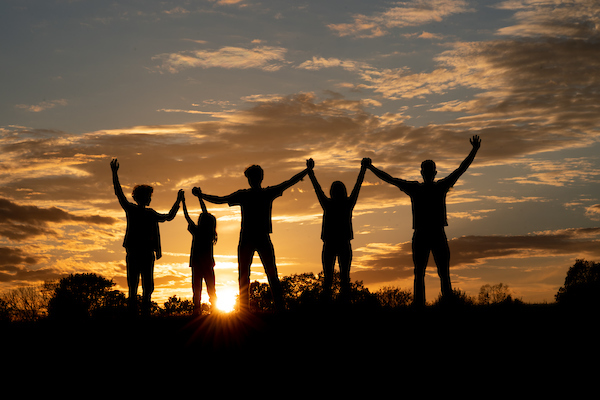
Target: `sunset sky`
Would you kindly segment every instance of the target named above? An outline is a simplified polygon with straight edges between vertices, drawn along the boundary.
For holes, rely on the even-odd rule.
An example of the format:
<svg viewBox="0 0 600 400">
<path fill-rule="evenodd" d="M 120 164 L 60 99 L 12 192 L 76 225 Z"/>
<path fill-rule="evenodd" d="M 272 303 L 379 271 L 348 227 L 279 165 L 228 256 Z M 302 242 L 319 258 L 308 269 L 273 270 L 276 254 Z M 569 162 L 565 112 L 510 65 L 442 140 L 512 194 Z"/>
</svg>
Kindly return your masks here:
<svg viewBox="0 0 600 400">
<path fill-rule="evenodd" d="M 416 181 L 422 159 L 436 160 L 439 179 L 453 171 L 472 149 L 468 138 L 480 134 L 482 145 L 475 161 L 448 196 L 449 235 L 452 285 L 475 296 L 482 285 L 503 283 L 525 302 L 551 302 L 576 258 L 600 261 L 600 3 L 596 0 L 526 0 L 300 1 L 245 0 L 175 1 L 3 0 L 0 7 L 0 291 L 55 280 L 71 273 L 95 272 L 113 280 L 126 293 L 124 240 L 125 218 L 112 189 L 110 159 L 118 157 L 120 181 L 128 198 L 135 183 L 154 185 L 152 208 L 167 213 L 180 189 L 184 189 L 192 217 L 197 218 L 200 206 L 190 190 L 197 185 L 207 194 L 224 195 L 249 186 L 242 173 L 249 164 L 260 164 L 265 170 L 264 185 L 275 185 L 304 170 L 307 157 L 315 159 L 315 173 L 327 194 L 333 180 L 342 180 L 351 191 L 364 156 L 393 176 Z M 412 290 L 411 213 L 409 196 L 367 172 L 354 214 L 352 281 L 361 280 L 372 292 L 389 285 Z M 280 276 L 321 270 L 321 209 L 308 177 L 275 201 L 273 239 Z M 191 299 L 189 256 L 191 238 L 181 209 L 174 221 L 161 224 L 163 258 L 156 263 L 154 300 L 161 303 L 172 295 Z M 237 289 L 237 248 L 240 208 L 207 203 L 208 209 L 217 216 L 219 240 L 215 247 L 217 294 Z M 437 298 L 440 286 L 435 265 L 430 259 L 426 284 L 427 301 Z M 265 281 L 264 271 L 256 255 L 250 279 Z"/>
</svg>

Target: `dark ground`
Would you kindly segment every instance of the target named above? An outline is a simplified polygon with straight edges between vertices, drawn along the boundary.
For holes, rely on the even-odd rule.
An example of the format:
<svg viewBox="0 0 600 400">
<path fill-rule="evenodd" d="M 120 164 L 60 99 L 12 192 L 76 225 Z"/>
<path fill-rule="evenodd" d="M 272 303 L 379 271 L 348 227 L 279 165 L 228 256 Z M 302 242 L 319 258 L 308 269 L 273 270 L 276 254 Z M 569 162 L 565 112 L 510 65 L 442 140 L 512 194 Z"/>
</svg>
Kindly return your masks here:
<svg viewBox="0 0 600 400">
<path fill-rule="evenodd" d="M 520 394 L 539 398 L 542 392 L 569 389 L 569 395 L 598 379 L 599 365 L 598 311 L 565 309 L 550 305 L 512 305 L 507 307 L 427 308 L 423 310 L 400 309 L 396 310 L 338 309 L 323 311 L 308 310 L 276 314 L 263 313 L 244 315 L 238 313 L 207 315 L 200 317 L 152 317 L 142 318 L 108 317 L 78 322 L 45 320 L 32 323 L 6 324 L 2 326 L 0 337 L 3 348 L 4 382 L 10 384 L 25 376 L 35 382 L 45 382 L 50 388 L 59 383 L 103 390 L 119 382 L 130 389 L 146 390 L 173 385 L 180 387 L 218 383 L 224 391 L 234 391 L 259 385 L 262 389 L 273 384 L 285 386 L 285 398 L 303 391 L 357 395 L 360 390 L 368 389 L 369 398 L 384 388 L 398 394 L 407 389 L 420 391 L 419 398 L 438 391 L 465 394 L 475 388 L 504 397 Z"/>
</svg>

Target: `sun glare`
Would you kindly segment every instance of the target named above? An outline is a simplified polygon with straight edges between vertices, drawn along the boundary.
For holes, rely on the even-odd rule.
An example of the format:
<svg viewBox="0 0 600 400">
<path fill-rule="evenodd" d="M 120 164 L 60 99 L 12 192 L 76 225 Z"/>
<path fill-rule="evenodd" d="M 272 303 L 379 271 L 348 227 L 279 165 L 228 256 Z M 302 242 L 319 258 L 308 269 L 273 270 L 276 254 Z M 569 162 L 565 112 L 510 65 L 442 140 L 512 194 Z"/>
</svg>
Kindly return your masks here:
<svg viewBox="0 0 600 400">
<path fill-rule="evenodd" d="M 217 302 L 216 306 L 219 311 L 228 313 L 233 311 L 234 309 L 237 298 L 237 293 L 232 290 L 222 291 L 222 292 L 218 293 Z"/>
</svg>

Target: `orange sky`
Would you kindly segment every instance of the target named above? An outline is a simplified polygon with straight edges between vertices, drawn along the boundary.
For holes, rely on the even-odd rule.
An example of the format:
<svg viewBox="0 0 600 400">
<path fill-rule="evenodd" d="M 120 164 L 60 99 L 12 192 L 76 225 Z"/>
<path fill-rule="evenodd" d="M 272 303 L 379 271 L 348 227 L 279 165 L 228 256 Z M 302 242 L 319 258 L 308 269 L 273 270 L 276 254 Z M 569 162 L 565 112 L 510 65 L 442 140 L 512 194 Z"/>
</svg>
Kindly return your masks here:
<svg viewBox="0 0 600 400">
<path fill-rule="evenodd" d="M 265 185 L 279 184 L 304 168 L 307 157 L 316 160 L 315 172 L 325 191 L 337 179 L 352 188 L 363 157 L 372 157 L 373 164 L 399 178 L 418 179 L 420 162 L 428 157 L 437 161 L 440 178 L 450 173 L 470 151 L 469 137 L 480 134 L 483 144 L 473 164 L 448 196 L 452 283 L 474 296 L 482 285 L 504 283 L 526 302 L 552 301 L 575 258 L 598 259 L 600 209 L 598 147 L 599 46 L 600 4 L 590 0 L 547 2 L 527 0 L 485 2 L 440 0 L 407 1 L 402 3 L 345 1 L 293 3 L 241 1 L 192 3 L 172 1 L 149 5 L 128 1 L 100 4 L 9 0 L 0 6 L 3 89 L 0 94 L 0 290 L 57 279 L 69 273 L 96 272 L 114 280 L 125 291 L 123 235 L 124 214 L 113 195 L 109 161 L 119 158 L 121 182 L 128 197 L 134 184 L 147 183 L 156 187 L 151 207 L 166 213 L 180 188 L 185 190 L 192 215 L 200 211 L 190 188 L 200 185 L 207 194 L 225 195 L 248 185 L 242 171 L 252 163 L 265 168 Z M 362 280 L 372 291 L 386 285 L 412 289 L 410 201 L 406 195 L 368 172 L 354 213 L 352 280 Z M 280 276 L 320 270 L 320 228 L 322 212 L 308 178 L 274 201 L 274 241 Z M 188 261 L 191 238 L 181 211 L 174 221 L 162 225 L 164 257 L 157 263 L 155 300 L 161 302 L 171 295 L 192 297 Z M 215 247 L 218 290 L 237 287 L 236 247 L 239 230 L 239 208 L 207 204 L 218 219 L 219 241 Z M 431 263 L 427 280 L 427 300 L 437 297 L 440 282 Z M 252 279 L 264 279 L 262 267 L 254 265 Z"/>
</svg>

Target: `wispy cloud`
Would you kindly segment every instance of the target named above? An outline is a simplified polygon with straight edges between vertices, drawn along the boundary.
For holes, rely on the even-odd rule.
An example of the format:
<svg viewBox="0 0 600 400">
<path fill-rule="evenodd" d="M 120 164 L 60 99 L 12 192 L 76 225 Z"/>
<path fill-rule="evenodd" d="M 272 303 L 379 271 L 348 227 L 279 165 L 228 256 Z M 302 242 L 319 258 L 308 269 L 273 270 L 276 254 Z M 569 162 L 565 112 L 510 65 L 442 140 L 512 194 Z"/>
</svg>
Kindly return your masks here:
<svg viewBox="0 0 600 400">
<path fill-rule="evenodd" d="M 198 50 L 173 53 L 167 53 L 156 55 L 153 59 L 161 62 L 159 70 L 175 73 L 188 68 L 211 68 L 244 69 L 254 68 L 269 71 L 274 71 L 278 70 L 282 67 L 285 60 L 286 49 L 281 47 L 269 46 L 260 46 L 250 49 L 239 47 L 228 46 L 215 50 Z"/>
<path fill-rule="evenodd" d="M 499 29 L 497 34 L 524 37 L 537 37 L 541 36 L 561 38 L 585 39 L 591 37 L 598 37 L 599 33 L 600 15 L 598 11 L 598 2 L 593 0 L 572 0 L 567 2 L 526 0 L 511 0 L 499 3 L 496 7 L 502 9 L 517 11 L 514 16 L 517 24 Z"/>
<path fill-rule="evenodd" d="M 353 61 L 349 60 L 341 60 L 337 58 L 326 58 L 314 56 L 312 60 L 308 60 L 300 64 L 297 68 L 301 69 L 314 70 L 318 70 L 324 68 L 328 68 L 339 67 L 351 71 L 356 71 L 366 66 L 366 64 Z"/>
<path fill-rule="evenodd" d="M 600 181 L 600 172 L 589 159 L 580 158 L 576 159 L 566 159 L 559 161 L 532 161 L 527 164 L 527 168 L 533 171 L 525 176 L 506 178 L 503 180 L 517 182 L 523 184 L 558 186 L 564 186 L 571 183 L 580 182 L 596 183 Z"/>
<path fill-rule="evenodd" d="M 600 204 L 595 204 L 590 206 L 586 207 L 585 215 L 592 220 L 596 221 L 600 221 Z"/>
<path fill-rule="evenodd" d="M 212 0 L 210 1 L 214 1 L 219 5 L 242 5 L 244 2 L 244 0 Z"/>
<path fill-rule="evenodd" d="M 442 0 L 415 0 L 411 1 L 396 3 L 399 5 L 380 12 L 374 13 L 370 15 L 356 14 L 352 16 L 352 22 L 337 24 L 330 24 L 327 26 L 339 36 L 353 36 L 359 38 L 372 38 L 387 35 L 391 29 L 397 28 L 417 26 L 433 22 L 440 22 L 445 18 L 454 14 L 466 12 L 470 10 L 466 1 Z"/>
<path fill-rule="evenodd" d="M 163 13 L 170 15 L 179 15 L 188 14 L 190 11 L 180 6 L 177 6 L 169 10 L 164 10 Z"/>
<path fill-rule="evenodd" d="M 14 107 L 25 110 L 31 112 L 36 112 L 34 113 L 40 112 L 60 106 L 65 106 L 69 103 L 64 99 L 56 99 L 58 100 L 44 101 L 37 104 L 32 105 L 24 104 L 19 104 Z"/>
</svg>

